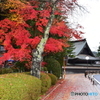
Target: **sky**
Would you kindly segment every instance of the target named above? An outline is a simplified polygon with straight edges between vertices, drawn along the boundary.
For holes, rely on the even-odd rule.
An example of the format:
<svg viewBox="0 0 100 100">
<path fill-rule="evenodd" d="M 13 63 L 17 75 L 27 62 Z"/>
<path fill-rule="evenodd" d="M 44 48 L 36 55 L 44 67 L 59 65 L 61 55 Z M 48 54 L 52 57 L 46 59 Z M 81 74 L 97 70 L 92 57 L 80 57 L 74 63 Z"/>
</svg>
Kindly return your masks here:
<svg viewBox="0 0 100 100">
<path fill-rule="evenodd" d="M 86 34 L 83 35 L 84 39 L 85 37 L 89 46 L 92 51 L 97 51 L 98 47 L 100 44 L 100 34 L 99 36 L 100 32 L 100 0 L 78 0 L 80 5 L 84 7 L 86 9 L 84 10 L 83 10 L 79 11 L 81 10 L 76 10 L 73 14 L 70 20 L 74 23 L 78 23 L 82 26 L 85 28 L 81 30 Z"/>
</svg>

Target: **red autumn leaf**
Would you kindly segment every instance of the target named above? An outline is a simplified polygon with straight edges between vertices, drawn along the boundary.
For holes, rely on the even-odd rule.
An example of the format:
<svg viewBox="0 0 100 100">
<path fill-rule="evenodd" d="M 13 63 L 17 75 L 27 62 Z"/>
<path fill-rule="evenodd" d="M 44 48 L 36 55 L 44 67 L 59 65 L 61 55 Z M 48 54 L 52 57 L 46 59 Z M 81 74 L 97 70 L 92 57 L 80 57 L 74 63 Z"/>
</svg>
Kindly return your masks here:
<svg viewBox="0 0 100 100">
<path fill-rule="evenodd" d="M 32 58 L 31 53 L 32 55 L 32 50 L 35 49 L 41 40 L 41 38 L 45 38 L 42 36 L 45 34 L 42 34 L 47 26 L 48 20 L 50 16 L 52 7 L 51 9 L 50 3 L 46 3 L 44 9 L 40 9 L 39 7 L 41 3 L 33 0 L 32 3 L 28 2 L 24 4 L 24 7 L 18 6 L 14 8 L 11 8 L 8 13 L 13 14 L 13 13 L 17 15 L 23 21 L 15 21 L 8 18 L 6 18 L 2 20 L 0 20 L 0 44 L 2 40 L 2 43 L 7 51 L 2 58 L 1 56 L 0 58 L 0 62 L 3 58 L 4 61 L 13 57 L 13 59 L 18 60 L 24 61 L 25 60 L 31 61 Z M 62 17 L 65 12 L 61 9 L 64 9 L 64 6 L 59 4 L 58 6 L 57 4 L 57 10 L 56 8 L 55 15 L 56 15 L 50 30 L 50 35 L 48 40 L 45 46 L 44 52 L 56 52 L 63 51 L 63 48 L 69 46 L 67 43 L 67 39 L 74 36 L 74 37 L 79 38 L 81 33 L 83 32 L 80 32 L 70 28 L 69 27 L 64 20 L 65 19 L 59 19 L 59 17 Z M 9 0 L 9 2 L 11 1 L 13 0 Z M 52 37 L 56 37 L 56 39 L 54 38 Z M 17 0 L 20 2 L 22 1 Z M 15 3 L 16 0 L 14 0 Z M 72 1 L 75 2 L 75 1 L 76 0 Z"/>
</svg>

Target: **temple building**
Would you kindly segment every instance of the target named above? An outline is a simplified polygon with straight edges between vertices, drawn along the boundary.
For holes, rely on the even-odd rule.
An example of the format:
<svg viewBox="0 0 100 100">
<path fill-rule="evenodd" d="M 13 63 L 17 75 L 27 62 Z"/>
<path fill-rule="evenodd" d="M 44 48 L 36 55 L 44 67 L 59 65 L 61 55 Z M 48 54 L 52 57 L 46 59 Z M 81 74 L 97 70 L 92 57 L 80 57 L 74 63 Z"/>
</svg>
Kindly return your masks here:
<svg viewBox="0 0 100 100">
<path fill-rule="evenodd" d="M 70 58 L 69 56 L 68 60 L 68 64 L 72 65 L 76 65 L 89 64 L 91 65 L 96 64 L 97 61 L 100 61 L 100 60 L 97 56 L 96 58 L 95 56 L 88 45 L 87 41 L 85 40 L 87 39 L 84 39 L 80 40 L 72 41 L 73 45 L 74 45 L 74 49 L 73 52 L 75 56 L 76 57 Z"/>
</svg>

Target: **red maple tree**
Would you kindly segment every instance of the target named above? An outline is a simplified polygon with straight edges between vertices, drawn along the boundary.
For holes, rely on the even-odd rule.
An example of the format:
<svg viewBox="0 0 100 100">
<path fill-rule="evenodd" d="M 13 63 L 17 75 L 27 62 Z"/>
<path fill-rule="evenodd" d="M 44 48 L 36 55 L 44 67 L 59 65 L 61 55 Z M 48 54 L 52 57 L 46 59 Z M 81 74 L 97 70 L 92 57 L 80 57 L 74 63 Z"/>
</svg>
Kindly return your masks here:
<svg viewBox="0 0 100 100">
<path fill-rule="evenodd" d="M 0 56 L 0 61 L 5 61 L 9 59 L 19 60 L 22 61 L 26 60 L 31 61 L 32 57 L 32 51 L 36 49 L 37 46 L 41 40 L 44 36 L 45 26 L 46 28 L 47 23 L 48 23 L 52 8 L 51 9 L 51 4 L 50 2 L 46 2 L 44 6 L 43 4 L 43 10 L 41 6 L 40 8 L 41 2 L 37 1 L 30 1 L 31 2 L 23 3 L 24 7 L 20 6 L 16 6 L 16 8 L 12 7 L 10 10 L 10 7 L 5 9 L 8 9 L 10 14 L 13 16 L 11 18 L 11 16 L 4 19 L 0 21 L 0 42 L 4 47 L 7 52 L 1 57 Z M 44 48 L 44 52 L 50 53 L 51 52 L 56 52 L 63 51 L 63 47 L 68 47 L 67 41 L 73 36 L 77 38 L 81 38 L 80 37 L 81 32 L 79 32 L 74 29 L 69 28 L 64 20 L 64 17 L 61 16 L 66 13 L 64 12 L 65 8 L 67 12 L 69 8 L 64 7 L 62 3 L 62 7 L 58 2 L 58 5 L 54 13 L 55 15 L 55 17 L 51 26 L 50 31 L 50 35 L 48 39 Z M 20 0 L 16 0 L 19 1 L 16 3 L 21 3 L 22 6 L 22 2 Z M 14 0 L 8 0 L 10 3 L 11 1 L 15 2 Z M 60 38 L 53 38 L 53 36 L 56 36 Z M 74 0 L 70 2 L 76 2 L 76 0 Z M 11 4 L 10 6 L 12 6 Z"/>
</svg>

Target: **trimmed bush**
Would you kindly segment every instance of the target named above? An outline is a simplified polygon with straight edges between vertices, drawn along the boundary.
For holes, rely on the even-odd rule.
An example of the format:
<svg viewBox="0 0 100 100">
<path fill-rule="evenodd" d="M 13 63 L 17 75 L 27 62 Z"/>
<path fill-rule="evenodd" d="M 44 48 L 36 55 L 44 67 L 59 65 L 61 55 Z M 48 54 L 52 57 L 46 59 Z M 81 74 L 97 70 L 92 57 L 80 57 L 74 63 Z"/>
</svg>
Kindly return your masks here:
<svg viewBox="0 0 100 100">
<path fill-rule="evenodd" d="M 41 93 L 43 94 L 50 88 L 51 84 L 51 78 L 45 73 L 41 72 L 41 77 L 40 78 L 42 82 Z"/>
<path fill-rule="evenodd" d="M 0 74 L 4 74 L 11 73 L 14 71 L 10 68 L 0 68 Z"/>
<path fill-rule="evenodd" d="M 61 74 L 61 67 L 59 62 L 53 58 L 49 58 L 45 60 L 47 63 L 45 66 L 47 67 L 49 73 L 51 73 L 55 75 L 55 77 L 56 75 L 58 79 L 59 78 Z"/>
<path fill-rule="evenodd" d="M 55 85 L 57 81 L 57 77 L 55 75 L 48 73 L 48 74 L 51 79 L 51 85 Z"/>
<path fill-rule="evenodd" d="M 28 75 L 24 73 L 14 73 L 12 74 L 13 73 L 9 74 L 0 75 L 0 100 L 38 100 L 39 97 L 41 93 L 41 80 L 38 80 L 40 79 L 34 77 L 30 75 Z"/>
<path fill-rule="evenodd" d="M 47 71 L 47 67 L 41 67 L 41 71 Z"/>
<path fill-rule="evenodd" d="M 2 74 L 2 68 L 0 68 L 0 74 Z"/>
<path fill-rule="evenodd" d="M 10 68 L 14 71 L 12 72 L 20 72 L 19 68 L 15 66 L 14 66 Z"/>
</svg>

